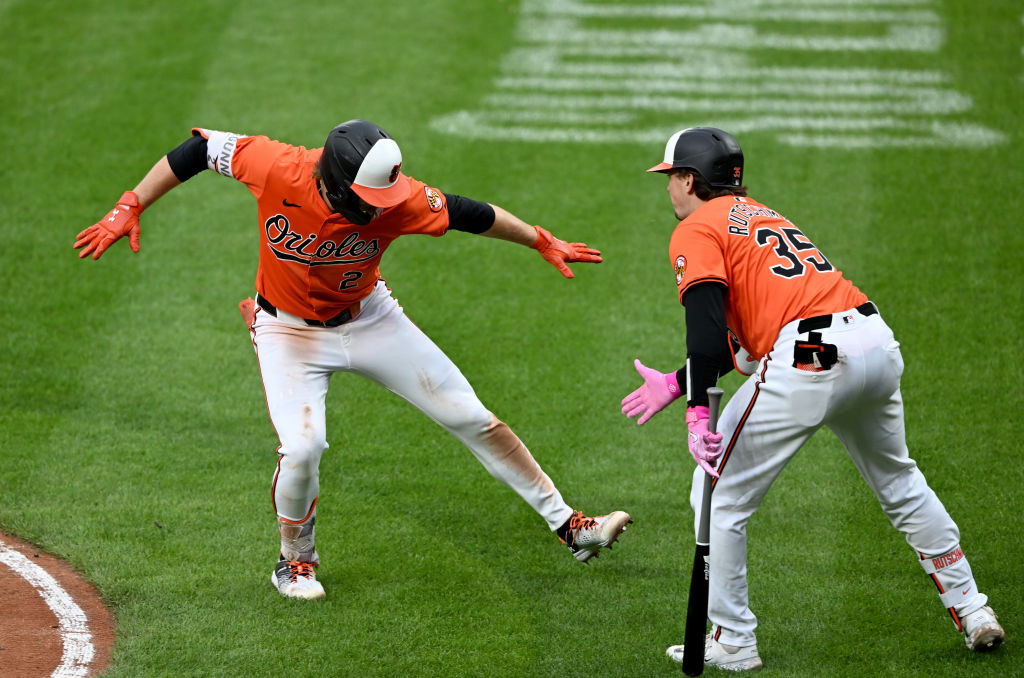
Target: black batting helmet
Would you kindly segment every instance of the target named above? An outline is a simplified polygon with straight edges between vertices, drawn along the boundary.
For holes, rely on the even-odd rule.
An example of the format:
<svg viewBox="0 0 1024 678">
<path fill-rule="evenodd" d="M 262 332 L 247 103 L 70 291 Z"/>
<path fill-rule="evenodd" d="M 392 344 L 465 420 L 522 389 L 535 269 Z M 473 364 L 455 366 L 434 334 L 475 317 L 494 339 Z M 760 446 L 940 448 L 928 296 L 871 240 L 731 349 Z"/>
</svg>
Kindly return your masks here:
<svg viewBox="0 0 1024 678">
<path fill-rule="evenodd" d="M 362 120 L 351 120 L 335 127 L 328 135 L 319 163 L 321 176 L 332 208 L 357 225 L 366 225 L 372 216 L 360 208 L 359 198 L 374 207 L 388 207 L 401 203 L 409 195 L 409 185 L 401 174 L 402 155 L 397 144 L 380 126 Z"/>
<path fill-rule="evenodd" d="M 712 188 L 734 188 L 742 186 L 743 164 L 743 152 L 734 137 L 720 129 L 711 127 L 692 127 L 677 132 L 670 137 L 665 148 L 664 161 L 648 170 L 650 172 L 667 172 L 674 169 L 686 169 L 694 171 L 702 176 Z"/>
</svg>

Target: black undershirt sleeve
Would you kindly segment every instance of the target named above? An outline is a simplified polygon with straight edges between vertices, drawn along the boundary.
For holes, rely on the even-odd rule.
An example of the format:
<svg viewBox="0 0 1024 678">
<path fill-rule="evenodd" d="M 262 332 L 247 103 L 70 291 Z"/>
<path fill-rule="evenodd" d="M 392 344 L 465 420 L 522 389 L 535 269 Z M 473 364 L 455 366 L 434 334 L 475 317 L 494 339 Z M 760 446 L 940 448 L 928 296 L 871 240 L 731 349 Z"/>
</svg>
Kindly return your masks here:
<svg viewBox="0 0 1024 678">
<path fill-rule="evenodd" d="M 487 203 L 474 200 L 455 194 L 444 193 L 449 213 L 449 228 L 456 230 L 477 234 L 487 231 L 494 224 L 495 214 L 493 207 Z"/>
<path fill-rule="evenodd" d="M 713 281 L 696 285 L 687 291 L 684 298 L 686 313 L 686 339 L 689 370 L 688 389 L 688 406 L 708 406 L 707 388 L 715 385 L 720 377 L 732 369 L 731 354 L 728 347 L 728 332 L 726 324 L 724 302 L 727 289 L 721 284 Z"/>
<path fill-rule="evenodd" d="M 179 181 L 183 182 L 194 176 L 203 170 L 207 169 L 207 139 L 197 134 L 184 142 L 167 154 L 168 163 Z"/>
</svg>

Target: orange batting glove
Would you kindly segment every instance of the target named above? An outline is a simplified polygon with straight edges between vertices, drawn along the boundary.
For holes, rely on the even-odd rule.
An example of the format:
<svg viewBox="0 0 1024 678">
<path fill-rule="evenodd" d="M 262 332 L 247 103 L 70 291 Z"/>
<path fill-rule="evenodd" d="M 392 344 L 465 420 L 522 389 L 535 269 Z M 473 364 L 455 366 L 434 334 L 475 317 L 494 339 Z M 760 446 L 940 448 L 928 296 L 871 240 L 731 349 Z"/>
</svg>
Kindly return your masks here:
<svg viewBox="0 0 1024 678">
<path fill-rule="evenodd" d="M 82 231 L 76 236 L 75 249 L 83 248 L 79 258 L 83 258 L 91 253 L 95 261 L 116 241 L 128 234 L 131 250 L 138 253 L 140 235 L 139 216 L 143 210 L 134 191 L 125 191 L 115 206 L 101 221 Z"/>
<path fill-rule="evenodd" d="M 584 243 L 568 243 L 555 237 L 547 230 L 538 226 L 534 226 L 537 232 L 537 239 L 531 247 L 539 251 L 542 257 L 558 269 L 566 278 L 573 278 L 574 275 L 565 262 L 578 262 L 599 263 L 603 261 L 598 250 L 590 248 Z"/>
<path fill-rule="evenodd" d="M 245 323 L 247 328 L 252 328 L 255 320 L 255 303 L 254 299 L 250 297 L 239 302 L 238 307 L 241 314 L 242 318 Z"/>
</svg>

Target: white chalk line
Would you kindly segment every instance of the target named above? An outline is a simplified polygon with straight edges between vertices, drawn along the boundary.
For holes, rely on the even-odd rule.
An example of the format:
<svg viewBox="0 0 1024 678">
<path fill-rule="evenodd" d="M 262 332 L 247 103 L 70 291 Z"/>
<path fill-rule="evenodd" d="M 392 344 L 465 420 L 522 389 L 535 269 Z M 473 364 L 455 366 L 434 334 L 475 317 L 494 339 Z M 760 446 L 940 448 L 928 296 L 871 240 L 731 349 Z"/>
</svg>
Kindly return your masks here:
<svg viewBox="0 0 1024 678">
<path fill-rule="evenodd" d="M 784 132 L 777 138 L 788 145 L 825 148 L 930 147 L 943 148 L 963 147 L 968 148 L 990 147 L 1006 142 L 1006 135 L 978 125 L 935 121 L 912 121 L 890 117 L 864 118 L 777 116 L 759 116 L 747 118 L 688 120 L 691 125 L 715 124 L 739 134 L 750 132 Z M 443 133 L 479 138 L 528 142 L 617 143 L 657 144 L 670 136 L 678 127 L 606 129 L 571 126 L 534 127 L 507 123 L 515 120 L 502 112 L 460 111 L 431 121 L 431 128 Z M 530 121 L 541 122 L 540 117 L 535 115 Z M 836 133 L 807 134 L 811 131 Z M 549 121 L 557 125 L 557 118 Z"/>
<path fill-rule="evenodd" d="M 94 655 L 94 649 L 86 615 L 71 597 L 49 573 L 22 554 L 0 541 L 0 561 L 32 585 L 57 617 L 59 633 L 62 639 L 63 649 L 60 665 L 51 673 L 52 678 L 76 678 L 86 676 Z"/>
<path fill-rule="evenodd" d="M 671 3 L 591 2 L 587 0 L 522 0 L 517 43 L 503 58 L 501 74 L 492 81 L 494 89 L 480 98 L 478 109 L 455 111 L 430 121 L 434 130 L 470 137 L 536 142 L 615 143 L 658 143 L 675 130 L 650 128 L 655 119 L 671 116 L 675 125 L 707 124 L 737 131 L 769 132 L 786 145 L 825 148 L 934 147 L 989 147 L 1007 142 L 1007 135 L 978 124 L 933 118 L 967 113 L 975 106 L 971 97 L 952 88 L 950 74 L 932 69 L 766 65 L 757 50 L 777 48 L 812 55 L 835 50 L 882 52 L 938 52 L 946 36 L 933 0 L 676 0 Z M 835 23 L 856 21 L 855 14 L 865 18 L 852 36 L 839 35 Z M 763 23 L 783 12 L 793 27 Z M 648 24 L 625 28 L 615 21 L 625 18 Z M 822 12 L 834 12 L 833 21 L 821 21 Z"/>
<path fill-rule="evenodd" d="M 508 76 L 496 78 L 495 83 L 498 89 L 559 92 L 607 92 L 612 91 L 668 94 L 673 93 L 727 94 L 732 96 L 773 95 L 792 98 L 795 94 L 832 99 L 838 97 L 885 97 L 900 99 L 953 100 L 964 96 L 951 89 L 906 86 L 898 89 L 882 83 L 809 82 L 794 80 L 782 81 L 740 82 L 730 79 L 697 78 L 677 75 L 676 77 L 626 76 L 553 77 L 547 76 Z"/>
<path fill-rule="evenodd" d="M 750 25 L 718 23 L 705 24 L 690 30 L 654 29 L 608 29 L 582 28 L 576 20 L 559 18 L 542 20 L 526 18 L 519 23 L 519 35 L 524 42 L 561 45 L 567 53 L 601 56 L 614 50 L 622 54 L 672 56 L 677 53 L 684 54 L 696 47 L 708 47 L 743 50 L 769 49 L 836 52 L 861 51 L 934 52 L 942 46 L 943 32 L 941 28 L 928 25 L 886 24 L 880 35 L 855 37 L 833 34 L 806 36 L 798 32 L 788 33 L 761 31 Z"/>
<path fill-rule="evenodd" d="M 757 3 L 744 0 L 718 1 L 712 5 L 679 3 L 668 5 L 649 4 L 625 5 L 588 4 L 572 0 L 534 0 L 523 5 L 524 13 L 546 16 L 567 16 L 577 18 L 617 18 L 686 19 L 718 19 L 734 21 L 740 18 L 745 21 L 803 21 L 859 23 L 872 23 L 887 22 L 910 23 L 939 22 L 940 18 L 932 10 L 891 8 L 892 2 L 882 1 L 887 7 L 881 10 L 864 8 L 863 2 L 834 3 L 830 6 L 823 6 L 819 1 L 812 4 L 788 2 Z"/>
<path fill-rule="evenodd" d="M 871 99 L 858 100 L 836 99 L 766 99 L 754 101 L 744 98 L 666 96 L 649 94 L 623 95 L 564 95 L 496 93 L 484 96 L 483 103 L 496 109 L 512 108 L 533 109 L 549 108 L 559 110 L 599 110 L 654 111 L 680 113 L 686 112 L 745 113 L 755 109 L 765 114 L 777 113 L 802 114 L 884 114 L 899 113 L 913 115 L 947 114 L 968 111 L 973 104 L 969 96 L 959 94 L 936 98 L 921 97 L 907 101 Z"/>
<path fill-rule="evenodd" d="M 506 55 L 503 71 L 510 76 L 514 74 L 533 76 L 555 75 L 560 76 L 585 76 L 678 78 L 684 71 L 688 79 L 714 81 L 742 81 L 792 83 L 798 82 L 831 83 L 884 83 L 900 85 L 936 85 L 951 82 L 950 76 L 938 70 L 789 66 L 762 66 L 752 63 L 747 58 L 733 59 L 717 51 L 713 57 L 690 55 L 686 60 L 670 62 L 628 61 L 574 61 L 561 58 L 561 51 L 556 46 L 536 48 L 515 48 Z M 713 68 L 713 74 L 704 75 L 700 72 L 700 68 Z M 619 56 L 613 51 L 605 56 L 613 58 Z"/>
</svg>

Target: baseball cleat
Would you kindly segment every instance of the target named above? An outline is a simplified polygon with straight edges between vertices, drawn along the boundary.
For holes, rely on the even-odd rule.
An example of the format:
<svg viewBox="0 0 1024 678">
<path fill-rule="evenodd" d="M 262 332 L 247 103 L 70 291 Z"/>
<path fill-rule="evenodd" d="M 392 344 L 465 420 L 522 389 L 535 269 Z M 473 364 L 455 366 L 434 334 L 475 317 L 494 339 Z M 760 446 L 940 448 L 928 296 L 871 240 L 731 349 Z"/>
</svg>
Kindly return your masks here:
<svg viewBox="0 0 1024 678">
<path fill-rule="evenodd" d="M 964 629 L 965 642 L 968 649 L 978 652 L 987 652 L 993 650 L 1005 640 L 1005 631 L 998 622 L 995 614 L 992 608 L 987 605 L 960 619 Z"/>
<path fill-rule="evenodd" d="M 763 663 L 758 654 L 756 644 L 748 647 L 736 647 L 722 644 L 714 640 L 711 635 L 707 635 L 704 653 L 704 667 L 714 667 L 722 670 L 738 672 L 745 671 L 754 671 L 763 668 Z M 684 645 L 675 645 L 667 648 L 666 653 L 669 658 L 678 663 L 683 663 Z"/>
<path fill-rule="evenodd" d="M 566 544 L 576 559 L 581 562 L 586 562 L 592 557 L 596 557 L 603 546 L 611 549 L 613 544 L 632 521 L 631 517 L 627 513 L 620 511 L 615 511 L 607 515 L 592 517 L 587 517 L 580 511 L 575 511 L 568 521 L 568 528 L 564 537 L 559 537 L 562 542 Z"/>
<path fill-rule="evenodd" d="M 313 563 L 280 560 L 275 567 L 271 577 L 272 582 L 277 590 L 285 597 L 305 599 L 318 599 L 326 597 L 325 591 L 320 583 L 316 579 Z"/>
</svg>

